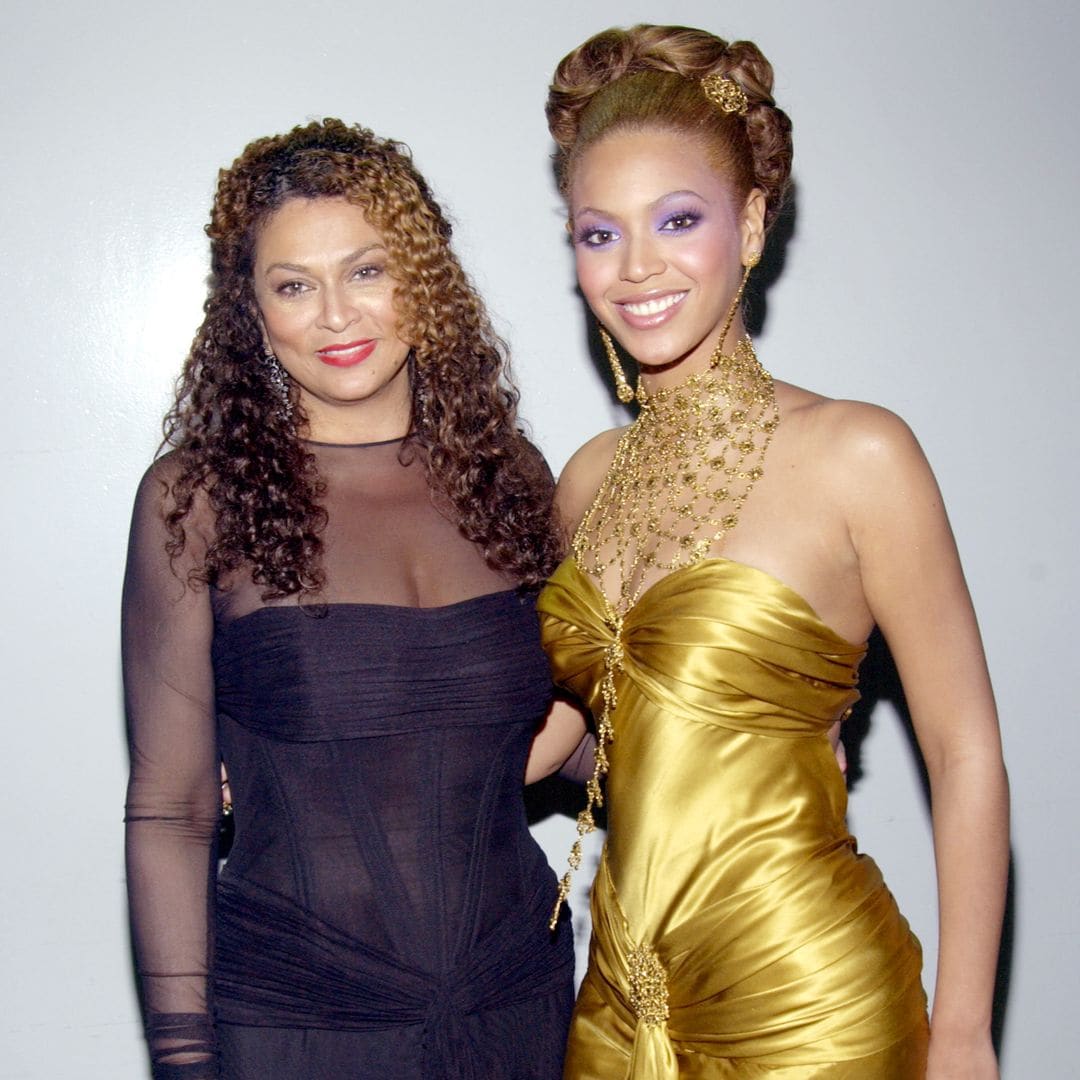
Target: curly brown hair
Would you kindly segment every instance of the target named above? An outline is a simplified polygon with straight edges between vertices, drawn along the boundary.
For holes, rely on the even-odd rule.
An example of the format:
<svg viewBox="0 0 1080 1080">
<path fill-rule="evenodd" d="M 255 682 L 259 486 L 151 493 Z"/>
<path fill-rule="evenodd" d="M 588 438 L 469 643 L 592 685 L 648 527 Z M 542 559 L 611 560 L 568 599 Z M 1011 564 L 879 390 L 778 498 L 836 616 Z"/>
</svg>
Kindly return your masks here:
<svg viewBox="0 0 1080 1080">
<path fill-rule="evenodd" d="M 766 196 L 766 228 L 775 221 L 789 184 L 792 158 L 791 122 L 772 100 L 773 69 L 756 45 L 747 41 L 727 42 L 706 31 L 678 26 L 639 25 L 629 29 L 611 28 L 592 37 L 562 59 L 555 71 L 546 106 L 549 129 L 557 145 L 556 164 L 561 191 L 566 195 L 580 154 L 611 131 L 658 126 L 704 137 L 716 171 L 729 178 L 741 197 L 759 187 Z M 738 82 L 749 99 L 746 117 L 721 112 L 703 93 L 699 80 L 714 72 Z"/>
<path fill-rule="evenodd" d="M 211 275 L 205 315 L 177 384 L 175 402 L 165 419 L 163 447 L 175 447 L 179 462 L 167 519 L 169 554 L 175 558 L 185 549 L 185 522 L 202 491 L 215 517 L 215 530 L 195 579 L 211 583 L 246 563 L 266 599 L 317 593 L 324 583 L 321 534 L 327 521 L 315 457 L 300 438 L 306 419 L 294 388 L 290 390 L 291 410 L 285 409 L 261 362 L 264 350 L 252 280 L 256 239 L 264 222 L 289 199 L 344 198 L 361 208 L 387 249 L 401 336 L 410 343 L 409 370 L 413 400 L 411 429 L 406 441 L 421 457 L 434 496 L 451 507 L 463 536 L 480 546 L 489 565 L 525 585 L 539 584 L 553 569 L 562 547 L 552 510 L 553 483 L 545 462 L 517 425 L 517 392 L 507 381 L 507 352 L 450 247 L 451 227 L 404 145 L 332 118 L 251 142 L 230 168 L 221 170 L 207 233 L 211 242 Z"/>
</svg>

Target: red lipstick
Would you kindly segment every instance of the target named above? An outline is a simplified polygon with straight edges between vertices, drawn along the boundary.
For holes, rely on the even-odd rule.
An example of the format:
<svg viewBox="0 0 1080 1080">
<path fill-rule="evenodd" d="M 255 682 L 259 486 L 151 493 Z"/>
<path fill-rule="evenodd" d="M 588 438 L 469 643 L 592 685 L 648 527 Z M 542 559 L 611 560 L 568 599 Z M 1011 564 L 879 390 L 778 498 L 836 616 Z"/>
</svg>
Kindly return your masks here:
<svg viewBox="0 0 1080 1080">
<path fill-rule="evenodd" d="M 371 338 L 340 345 L 331 345 L 317 351 L 316 355 L 322 362 L 334 367 L 351 367 L 364 361 L 371 355 L 378 343 Z"/>
</svg>

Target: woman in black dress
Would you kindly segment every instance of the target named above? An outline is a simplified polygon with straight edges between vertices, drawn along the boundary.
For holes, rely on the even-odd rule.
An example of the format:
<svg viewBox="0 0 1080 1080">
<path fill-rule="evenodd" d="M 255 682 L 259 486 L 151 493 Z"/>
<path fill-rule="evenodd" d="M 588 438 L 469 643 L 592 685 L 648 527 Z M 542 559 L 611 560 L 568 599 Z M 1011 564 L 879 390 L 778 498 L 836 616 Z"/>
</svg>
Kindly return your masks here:
<svg viewBox="0 0 1080 1080">
<path fill-rule="evenodd" d="M 166 424 L 166 452 L 147 472 L 136 499 L 124 593 L 123 648 L 132 763 L 126 817 L 130 909 L 154 1076 L 175 1078 L 547 1078 L 559 1075 L 572 994 L 573 957 L 568 919 L 548 934 L 555 879 L 526 827 L 521 782 L 552 770 L 580 721 L 551 707 L 550 675 L 538 639 L 533 592 L 560 557 L 547 466 L 516 425 L 516 397 L 504 380 L 504 350 L 449 246 L 450 228 L 403 146 L 329 119 L 252 143 L 220 179 L 210 224 L 212 275 L 205 312 Z M 235 842 L 219 880 L 215 874 L 219 765 L 227 765 L 235 811 Z"/>
</svg>

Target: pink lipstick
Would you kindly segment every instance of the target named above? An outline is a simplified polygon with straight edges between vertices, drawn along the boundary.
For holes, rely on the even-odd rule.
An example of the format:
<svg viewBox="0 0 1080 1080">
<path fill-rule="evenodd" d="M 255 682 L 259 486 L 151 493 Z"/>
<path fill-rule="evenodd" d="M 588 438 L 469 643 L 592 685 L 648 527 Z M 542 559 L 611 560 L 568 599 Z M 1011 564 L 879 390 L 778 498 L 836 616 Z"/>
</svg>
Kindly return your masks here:
<svg viewBox="0 0 1080 1080">
<path fill-rule="evenodd" d="M 370 356 L 376 347 L 377 341 L 373 339 L 366 339 L 340 345 L 331 345 L 317 351 L 316 354 L 322 362 L 335 367 L 351 367 L 364 361 Z"/>
<path fill-rule="evenodd" d="M 680 290 L 629 298 L 617 302 L 616 305 L 624 321 L 631 327 L 641 330 L 650 329 L 664 324 L 675 316 L 688 291 Z"/>
</svg>

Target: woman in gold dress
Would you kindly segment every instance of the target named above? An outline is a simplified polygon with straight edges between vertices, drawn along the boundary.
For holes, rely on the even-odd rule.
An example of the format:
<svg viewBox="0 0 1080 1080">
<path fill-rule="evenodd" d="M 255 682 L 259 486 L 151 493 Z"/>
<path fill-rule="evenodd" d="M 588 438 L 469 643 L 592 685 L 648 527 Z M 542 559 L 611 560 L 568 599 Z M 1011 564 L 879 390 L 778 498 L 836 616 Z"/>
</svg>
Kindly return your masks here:
<svg viewBox="0 0 1080 1080">
<path fill-rule="evenodd" d="M 791 163 L 790 121 L 771 99 L 772 68 L 754 45 L 683 28 L 648 26 L 599 34 L 565 57 L 556 72 L 547 107 L 582 292 L 600 324 L 622 400 L 632 398 L 612 337 L 639 365 L 637 421 L 592 439 L 570 460 L 560 481 L 559 499 L 574 545 L 540 598 L 544 641 L 558 681 L 589 705 L 598 728 L 597 770 L 579 828 L 588 832 L 605 773 L 609 831 L 592 896 L 593 938 L 564 1071 L 570 1078 L 765 1078 L 779 1080 L 996 1078 L 990 1012 L 1007 861 L 1007 789 L 994 704 L 975 618 L 937 486 L 915 438 L 897 416 L 869 404 L 832 400 L 771 378 L 759 362 L 742 322 L 741 294 L 782 202 Z M 898 667 L 931 783 L 940 904 L 940 946 L 933 1019 L 928 1024 L 919 946 L 871 859 L 859 854 L 845 826 L 846 791 L 828 733 L 856 701 L 857 670 L 872 626 L 880 626 Z"/>
</svg>

